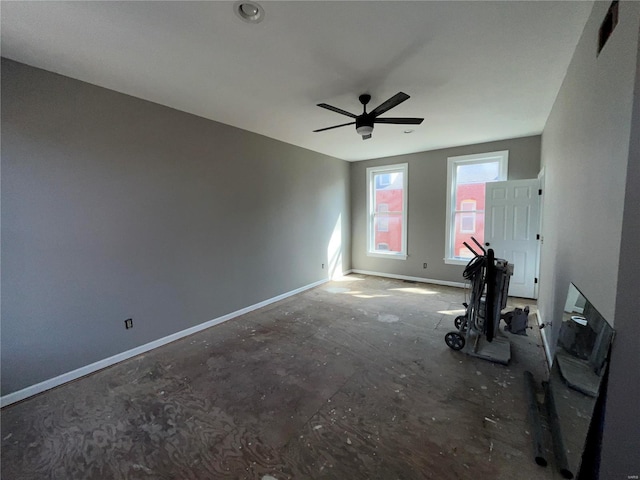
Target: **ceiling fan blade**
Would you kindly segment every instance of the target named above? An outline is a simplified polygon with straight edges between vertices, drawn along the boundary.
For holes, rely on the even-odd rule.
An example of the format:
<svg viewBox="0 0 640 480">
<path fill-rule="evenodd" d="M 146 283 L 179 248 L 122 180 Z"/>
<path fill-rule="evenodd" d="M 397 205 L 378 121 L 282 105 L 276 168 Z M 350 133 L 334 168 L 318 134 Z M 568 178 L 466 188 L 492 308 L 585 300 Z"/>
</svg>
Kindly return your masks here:
<svg viewBox="0 0 640 480">
<path fill-rule="evenodd" d="M 341 109 L 324 103 L 319 103 L 321 104 L 317 104 L 317 106 L 348 116 L 352 118 L 356 118 L 358 116 L 356 115 Z"/>
<path fill-rule="evenodd" d="M 399 93 L 390 98 L 381 104 L 372 111 L 371 110 L 370 115 L 376 117 L 391 109 L 410 98 L 410 96 L 403 92 L 399 92 Z"/>
<path fill-rule="evenodd" d="M 345 126 L 349 125 L 353 125 L 356 123 L 354 122 L 348 122 L 350 123 L 346 123 L 329 127 L 319 129 L 312 131 L 315 132 L 320 132 L 328 130 Z"/>
<path fill-rule="evenodd" d="M 424 119 L 422 118 L 375 118 L 374 123 L 400 124 L 411 124 L 416 125 L 421 124 Z"/>
<path fill-rule="evenodd" d="M 366 134 L 368 135 L 363 135 L 362 138 L 364 140 L 370 139 L 373 136 L 370 134 Z"/>
</svg>

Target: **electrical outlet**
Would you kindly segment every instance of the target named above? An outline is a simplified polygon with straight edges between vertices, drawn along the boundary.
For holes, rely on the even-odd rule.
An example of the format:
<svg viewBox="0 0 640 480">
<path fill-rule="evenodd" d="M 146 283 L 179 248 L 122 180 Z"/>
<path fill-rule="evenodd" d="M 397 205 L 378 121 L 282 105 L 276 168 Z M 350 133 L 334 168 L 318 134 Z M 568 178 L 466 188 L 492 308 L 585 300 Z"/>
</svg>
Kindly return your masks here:
<svg viewBox="0 0 640 480">
<path fill-rule="evenodd" d="M 426 269 L 427 269 L 427 263 L 425 263 L 427 262 L 423 263 L 423 268 Z"/>
<path fill-rule="evenodd" d="M 323 263 L 321 267 L 322 267 L 323 270 L 325 268 L 325 264 Z"/>
<path fill-rule="evenodd" d="M 124 320 L 125 325 L 125 329 L 129 329 L 133 327 L 133 319 L 131 318 Z"/>
</svg>

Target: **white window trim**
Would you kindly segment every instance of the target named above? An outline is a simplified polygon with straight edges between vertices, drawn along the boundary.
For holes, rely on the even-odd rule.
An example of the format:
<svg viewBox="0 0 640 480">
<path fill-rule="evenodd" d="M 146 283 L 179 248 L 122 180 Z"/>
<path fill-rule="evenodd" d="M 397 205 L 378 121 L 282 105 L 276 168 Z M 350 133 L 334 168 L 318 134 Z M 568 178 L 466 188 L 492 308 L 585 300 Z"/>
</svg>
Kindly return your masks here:
<svg viewBox="0 0 640 480">
<path fill-rule="evenodd" d="M 447 190 L 446 213 L 445 248 L 445 253 L 444 260 L 445 264 L 466 265 L 470 259 L 463 259 L 459 257 L 451 256 L 455 255 L 453 242 L 454 236 L 453 228 L 455 228 L 454 213 L 451 206 L 455 204 L 455 190 L 452 188 L 456 180 L 456 167 L 461 164 L 472 164 L 483 163 L 493 161 L 498 161 L 500 166 L 498 182 L 507 180 L 508 172 L 508 150 L 503 151 L 489 152 L 488 153 L 449 157 L 447 165 Z"/>
<path fill-rule="evenodd" d="M 407 209 L 408 201 L 408 163 L 397 164 L 375 167 L 370 167 L 366 169 L 367 190 L 367 221 L 366 256 L 385 258 L 404 260 L 407 258 L 407 231 L 408 213 Z M 401 252 L 395 252 L 383 253 L 379 251 L 375 251 L 374 241 L 375 235 L 372 219 L 371 219 L 375 188 L 372 188 L 373 184 L 373 177 L 375 174 L 388 172 L 390 173 L 400 171 L 403 173 L 403 198 L 402 237 Z"/>
</svg>

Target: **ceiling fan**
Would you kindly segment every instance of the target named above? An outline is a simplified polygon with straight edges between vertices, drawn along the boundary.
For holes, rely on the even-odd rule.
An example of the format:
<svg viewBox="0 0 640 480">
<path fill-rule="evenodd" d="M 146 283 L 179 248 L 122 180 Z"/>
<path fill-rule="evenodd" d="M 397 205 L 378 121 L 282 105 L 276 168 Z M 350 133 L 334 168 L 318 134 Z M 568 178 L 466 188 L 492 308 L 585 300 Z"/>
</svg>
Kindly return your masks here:
<svg viewBox="0 0 640 480">
<path fill-rule="evenodd" d="M 422 123 L 423 118 L 379 118 L 380 115 L 395 107 L 406 100 L 410 98 L 406 93 L 401 92 L 388 99 L 370 112 L 366 112 L 366 107 L 372 97 L 368 94 L 363 94 L 359 96 L 359 100 L 363 107 L 363 113 L 358 116 L 336 107 L 323 103 L 318 104 L 318 106 L 350 117 L 355 119 L 355 121 L 316 130 L 313 132 L 319 132 L 341 127 L 355 124 L 357 133 L 362 136 L 363 140 L 371 138 L 373 129 L 375 123 L 400 124 L 408 124 L 417 125 Z"/>
</svg>

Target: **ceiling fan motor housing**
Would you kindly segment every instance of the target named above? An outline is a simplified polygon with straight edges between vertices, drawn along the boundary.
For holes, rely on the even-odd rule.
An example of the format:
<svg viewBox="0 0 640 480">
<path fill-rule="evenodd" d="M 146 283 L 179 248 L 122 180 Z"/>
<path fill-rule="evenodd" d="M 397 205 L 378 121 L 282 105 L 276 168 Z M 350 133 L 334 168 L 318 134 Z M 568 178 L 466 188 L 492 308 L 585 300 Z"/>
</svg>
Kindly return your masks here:
<svg viewBox="0 0 640 480">
<path fill-rule="evenodd" d="M 362 126 L 369 126 L 373 128 L 374 122 L 374 117 L 367 113 L 356 118 L 356 129 L 357 129 Z"/>
</svg>

